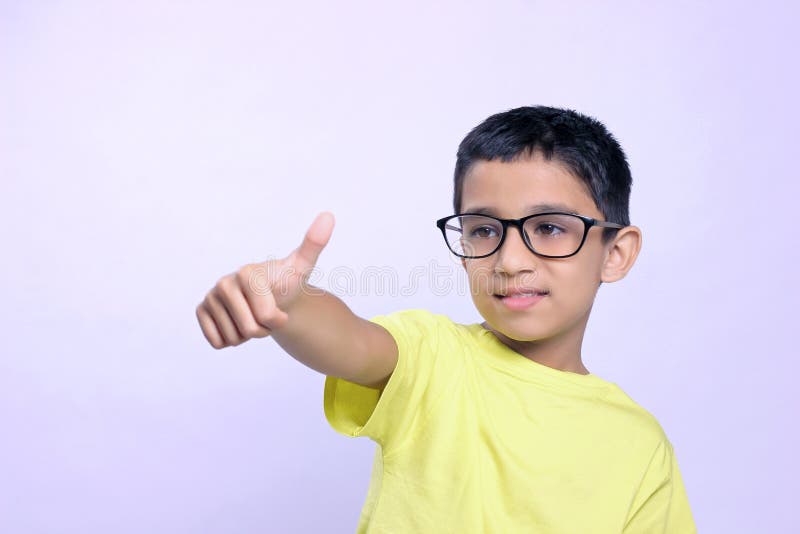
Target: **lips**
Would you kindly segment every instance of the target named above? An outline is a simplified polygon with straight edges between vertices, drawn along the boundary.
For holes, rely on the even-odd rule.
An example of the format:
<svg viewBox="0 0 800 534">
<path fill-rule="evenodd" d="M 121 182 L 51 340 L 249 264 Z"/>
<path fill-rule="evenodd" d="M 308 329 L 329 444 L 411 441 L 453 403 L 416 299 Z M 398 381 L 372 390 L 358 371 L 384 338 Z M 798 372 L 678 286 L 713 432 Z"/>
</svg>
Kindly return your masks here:
<svg viewBox="0 0 800 534">
<path fill-rule="evenodd" d="M 499 293 L 494 295 L 499 298 L 508 297 L 519 297 L 528 296 L 545 295 L 549 294 L 549 290 L 545 290 L 538 288 L 533 287 L 529 288 L 516 288 L 508 290 L 506 293 Z"/>
<path fill-rule="evenodd" d="M 503 295 L 495 295 L 499 302 L 507 309 L 516 312 L 520 312 L 528 309 L 534 306 L 545 298 L 548 294 L 546 290 L 532 289 L 518 290 L 511 291 Z"/>
</svg>

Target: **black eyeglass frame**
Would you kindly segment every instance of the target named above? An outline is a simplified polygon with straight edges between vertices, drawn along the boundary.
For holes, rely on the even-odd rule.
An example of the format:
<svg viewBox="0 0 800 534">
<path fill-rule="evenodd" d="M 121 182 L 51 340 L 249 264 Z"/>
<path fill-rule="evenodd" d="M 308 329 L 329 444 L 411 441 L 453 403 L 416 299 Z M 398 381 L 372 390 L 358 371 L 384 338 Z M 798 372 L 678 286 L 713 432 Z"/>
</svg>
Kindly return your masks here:
<svg viewBox="0 0 800 534">
<path fill-rule="evenodd" d="M 529 250 L 538 256 L 549 258 L 566 258 L 577 254 L 581 249 L 586 239 L 589 229 L 594 226 L 606 228 L 625 228 L 625 225 L 598 220 L 590 217 L 574 213 L 560 212 L 544 212 L 530 215 L 517 219 L 504 219 L 481 213 L 464 213 L 447 216 L 437 220 L 436 225 L 441 231 L 444 239 L 449 250 L 457 256 L 467 259 L 478 259 L 490 256 L 498 251 L 503 244 L 508 234 L 509 225 L 516 227 Z M 535 251 L 523 229 L 523 225 L 527 220 L 546 215 L 567 215 L 579 218 L 583 221 L 584 225 L 583 237 L 576 251 L 568 255 L 554 256 L 542 254 Z M 446 232 L 447 228 L 461 232 L 461 228 L 446 225 L 449 220 L 466 215 L 479 216 L 495 220 L 502 224 L 503 233 L 497 247 L 488 254 L 477 256 L 467 256 L 459 254 L 452 250 L 448 241 Z"/>
</svg>

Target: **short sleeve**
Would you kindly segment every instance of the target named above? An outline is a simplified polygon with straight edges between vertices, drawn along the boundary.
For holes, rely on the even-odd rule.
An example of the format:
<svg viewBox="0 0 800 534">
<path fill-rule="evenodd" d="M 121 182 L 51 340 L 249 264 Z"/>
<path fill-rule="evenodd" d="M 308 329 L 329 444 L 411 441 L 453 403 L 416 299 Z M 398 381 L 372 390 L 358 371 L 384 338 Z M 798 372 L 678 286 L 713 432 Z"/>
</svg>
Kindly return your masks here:
<svg viewBox="0 0 800 534">
<path fill-rule="evenodd" d="M 380 444 L 386 453 L 397 447 L 423 423 L 436 396 L 436 388 L 432 386 L 434 374 L 441 371 L 437 365 L 440 341 L 449 320 L 446 316 L 419 309 L 412 309 L 374 316 L 368 320 L 385 328 L 393 336 L 398 348 L 398 361 L 383 391 L 359 385 L 337 377 L 327 376 L 325 381 L 324 398 L 324 408 L 327 421 L 338 432 L 351 437 L 366 436 Z"/>
<path fill-rule="evenodd" d="M 693 519 L 687 496 L 673 447 L 669 440 L 662 440 L 656 448 L 633 500 L 623 534 L 697 534 L 697 529 Z"/>
</svg>

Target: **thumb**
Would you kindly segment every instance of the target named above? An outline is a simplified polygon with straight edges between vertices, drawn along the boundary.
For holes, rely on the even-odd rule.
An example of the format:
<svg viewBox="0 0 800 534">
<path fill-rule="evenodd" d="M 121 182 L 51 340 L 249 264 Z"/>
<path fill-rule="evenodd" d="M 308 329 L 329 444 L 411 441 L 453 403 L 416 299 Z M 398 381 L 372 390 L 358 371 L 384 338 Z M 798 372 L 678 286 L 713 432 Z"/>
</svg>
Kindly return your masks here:
<svg viewBox="0 0 800 534">
<path fill-rule="evenodd" d="M 321 252 L 328 242 L 332 233 L 335 222 L 334 215 L 330 212 L 321 212 L 315 219 L 307 231 L 301 244 L 293 253 L 295 267 L 303 274 L 307 274 L 315 265 Z"/>
</svg>

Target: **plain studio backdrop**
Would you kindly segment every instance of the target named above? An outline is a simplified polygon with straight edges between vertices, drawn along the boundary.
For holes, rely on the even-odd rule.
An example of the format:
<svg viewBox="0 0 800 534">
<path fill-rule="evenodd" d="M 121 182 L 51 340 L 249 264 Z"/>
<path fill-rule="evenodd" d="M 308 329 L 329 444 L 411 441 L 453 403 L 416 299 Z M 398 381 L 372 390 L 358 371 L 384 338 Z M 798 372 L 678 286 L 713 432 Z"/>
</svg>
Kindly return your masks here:
<svg viewBox="0 0 800 534">
<path fill-rule="evenodd" d="M 333 291 L 363 318 L 407 308 L 426 308 L 465 323 L 482 321 L 465 289 L 466 277 L 448 253 L 433 220 L 451 213 L 452 175 L 458 141 L 488 115 L 522 105 L 543 104 L 575 109 L 601 119 L 624 146 L 632 168 L 631 219 L 645 236 L 638 260 L 625 280 L 601 286 L 584 341 L 582 358 L 591 372 L 616 383 L 658 418 L 673 443 L 699 530 L 710 533 L 788 532 L 795 521 L 798 440 L 796 384 L 797 222 L 797 13 L 791 2 L 404 2 L 386 6 L 368 2 L 4 2 L 0 6 L 0 210 L 2 304 L 0 310 L 0 531 L 6 533 L 172 533 L 353 532 L 365 498 L 374 443 L 335 434 L 323 417 L 323 376 L 299 364 L 269 337 L 218 351 L 205 342 L 194 309 L 219 278 L 248 263 L 286 255 L 298 245 L 317 212 L 330 209 L 338 222 L 317 266 L 316 284 Z"/>
</svg>

